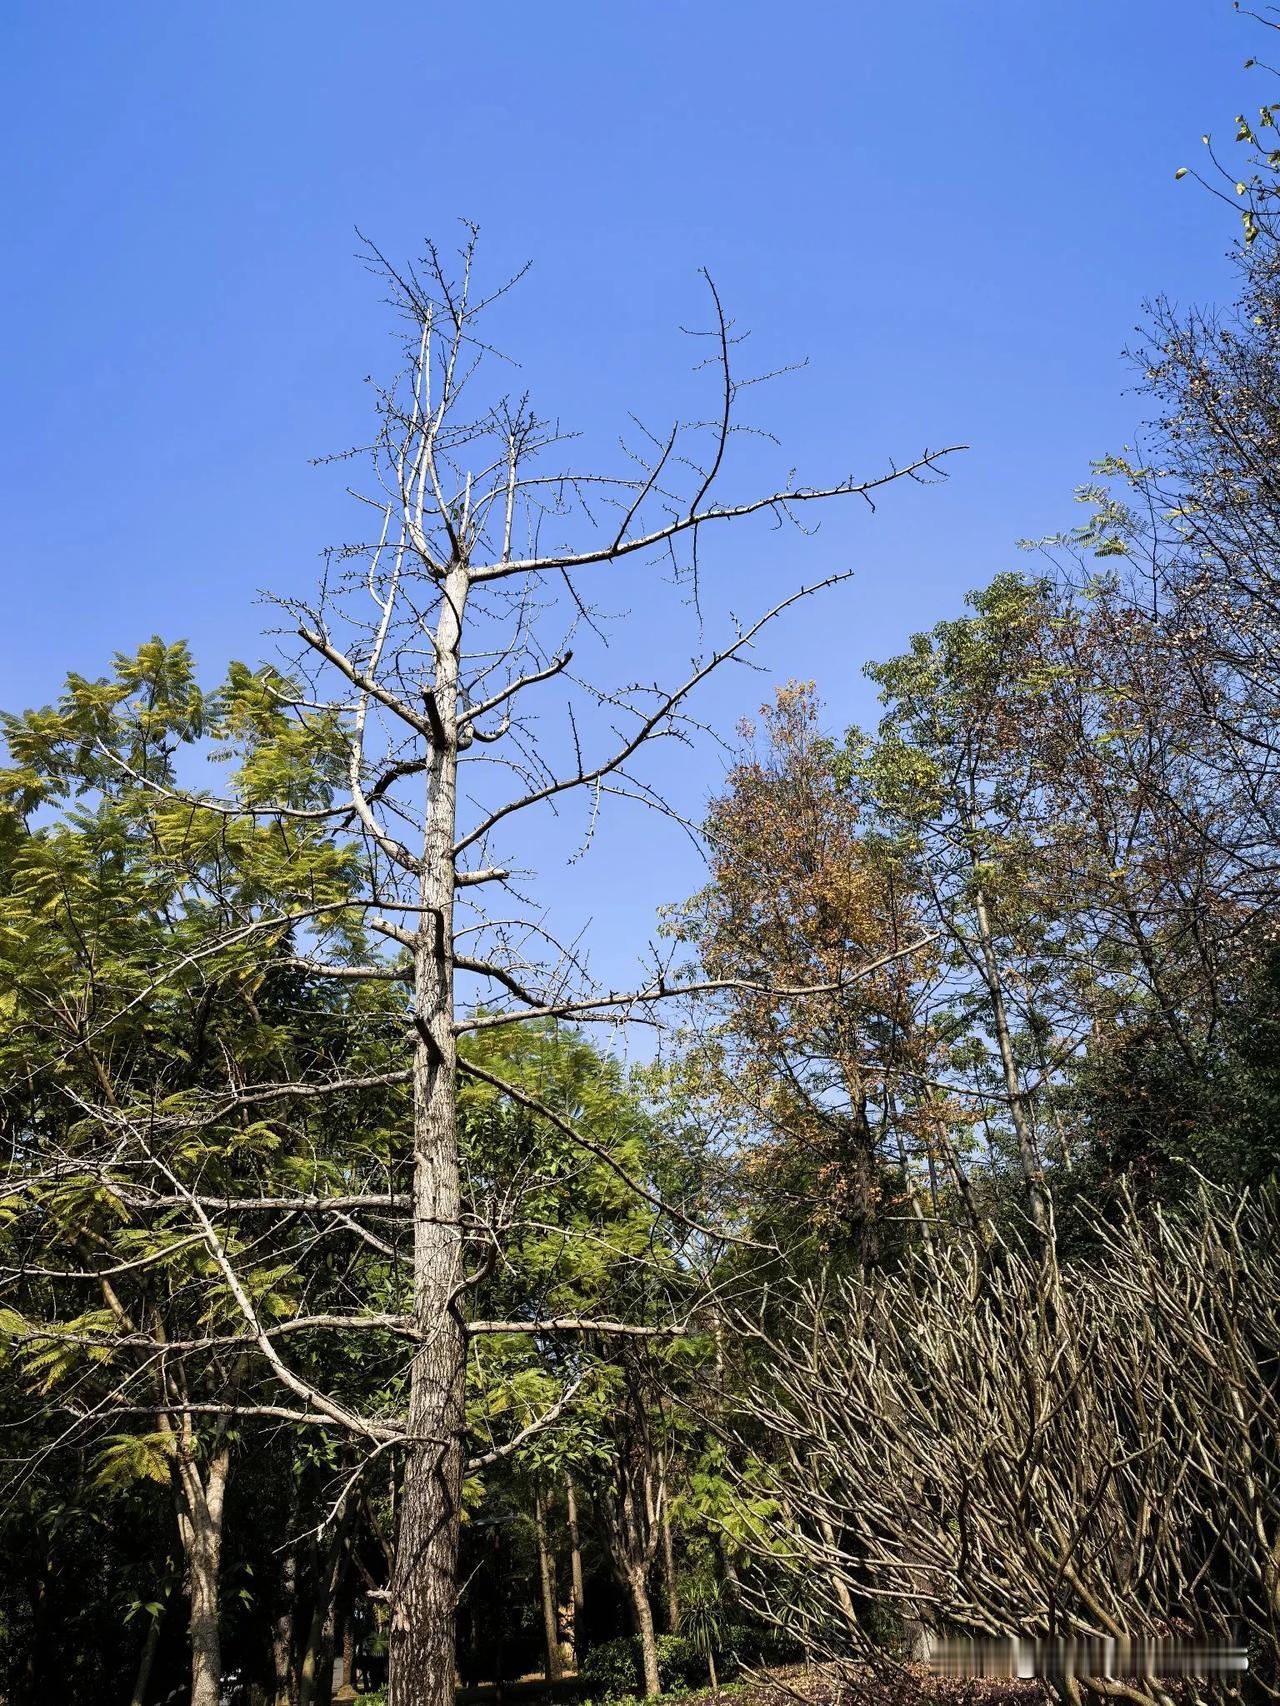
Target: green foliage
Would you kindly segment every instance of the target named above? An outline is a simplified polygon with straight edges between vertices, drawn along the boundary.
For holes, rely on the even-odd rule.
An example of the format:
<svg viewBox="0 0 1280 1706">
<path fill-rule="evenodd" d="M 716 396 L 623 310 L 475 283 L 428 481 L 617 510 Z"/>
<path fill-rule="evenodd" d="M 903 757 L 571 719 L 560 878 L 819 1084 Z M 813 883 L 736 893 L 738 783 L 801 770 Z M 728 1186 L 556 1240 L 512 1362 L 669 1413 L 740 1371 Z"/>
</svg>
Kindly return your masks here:
<svg viewBox="0 0 1280 1706">
<path fill-rule="evenodd" d="M 642 1693 L 644 1680 L 641 1644 L 638 1636 L 626 1636 L 591 1647 L 582 1660 L 580 1675 L 583 1683 L 607 1699 Z M 680 1635 L 662 1634 L 655 1637 L 660 1681 L 664 1692 L 680 1684 L 689 1684 L 702 1679 L 703 1665 L 700 1653 Z"/>
<path fill-rule="evenodd" d="M 1276 1127 L 1280 1117 L 1280 951 L 1271 946 L 1253 958 L 1204 1060 L 1193 1065 L 1153 1014 L 1117 1034 L 1079 1066 L 1073 1077 L 1073 1100 L 1089 1143 L 1078 1177 L 1064 1184 L 1064 1208 L 1078 1200 L 1085 1210 L 1110 1200 L 1122 1185 L 1149 1204 L 1184 1204 L 1196 1191 L 1198 1174 L 1221 1184 L 1260 1188 L 1276 1175 Z"/>
<path fill-rule="evenodd" d="M 97 1483 L 105 1487 L 124 1487 L 141 1480 L 147 1480 L 167 1486 L 171 1476 L 175 1453 L 175 1441 L 171 1432 L 150 1432 L 146 1433 L 112 1435 L 106 1440 L 97 1460 Z"/>
<path fill-rule="evenodd" d="M 690 1648 L 704 1660 L 717 1656 L 725 1650 L 728 1619 L 726 1604 L 718 1583 L 698 1593 L 687 1597 L 681 1611 L 680 1631 Z"/>
<path fill-rule="evenodd" d="M 1025 1091 L 1039 1144 L 1075 1158 L 1052 1173 L 1061 1246 L 1121 1186 L 1145 1205 L 1180 1199 L 1194 1175 L 1259 1186 L 1273 1175 L 1280 1108 L 1280 953 L 1249 911 L 1274 906 L 1274 774 L 1246 769 L 1203 707 L 1233 706 L 1231 672 L 1178 673 L 1232 615 L 1217 592 L 1180 624 L 1134 606 L 1126 577 L 1171 533 L 1194 564 L 1241 566 L 1255 532 L 1273 535 L 1276 291 L 1257 245 L 1279 165 L 1274 106 L 1236 124 L 1255 166 L 1232 180 L 1255 268 L 1238 328 L 1189 357 L 1164 428 L 1184 440 L 1206 380 L 1215 400 L 1207 461 L 1163 503 L 1156 465 L 1135 455 L 1102 458 L 1076 495 L 1088 519 L 1039 546 L 1085 564 L 1077 582 L 1002 573 L 895 657 L 867 668 L 885 707 L 878 732 L 827 736 L 812 686 L 784 688 L 772 715 L 784 763 L 738 767 L 736 808 L 708 826 L 720 867 L 709 889 L 665 926 L 713 969 L 803 991 L 788 1010 L 755 992 L 685 1060 L 628 1073 L 573 1028 L 541 1022 L 479 1029 L 461 1042 L 463 1057 L 537 1099 L 551 1119 L 464 1074 L 459 1107 L 468 1232 L 504 1222 L 519 1180 L 518 1214 L 492 1269 L 478 1263 L 465 1292 L 470 1317 L 529 1329 L 471 1336 L 466 1415 L 482 1463 L 464 1482 L 466 1545 L 510 1544 L 529 1580 L 528 1493 L 536 1485 L 555 1531 L 566 1472 L 580 1491 L 588 1567 L 605 1573 L 610 1501 L 641 1510 L 659 1477 L 680 1560 L 683 1631 L 657 1638 L 663 1688 L 702 1684 L 709 1655 L 726 1673 L 795 1656 L 773 1632 L 735 1621 L 718 1582 L 735 1558 L 773 1569 L 789 1546 L 778 1441 L 719 1425 L 745 1390 L 772 1377 L 762 1348 L 711 1326 L 698 1263 L 709 1263 L 717 1303 L 784 1321 L 787 1268 L 824 1287 L 844 1271 L 892 1264 L 961 1216 L 1011 1221 L 1012 1115 Z M 347 748 L 339 712 L 290 713 L 288 679 L 238 663 L 203 686 L 188 646 L 154 637 L 94 680 L 72 673 L 55 704 L 1 720 L 9 757 L 0 774 L 0 1123 L 11 1158 L 0 1215 L 5 1271 L 19 1275 L 0 1307 L 0 1420 L 31 1467 L 0 1519 L 7 1556 L 43 1562 L 0 1600 L 3 1647 L 35 1651 L 39 1596 L 128 1673 L 118 1631 L 156 1613 L 175 1471 L 199 1470 L 225 1433 L 202 1410 L 279 1395 L 245 1329 L 243 1301 L 272 1330 L 311 1312 L 404 1313 L 411 1282 L 385 1242 L 321 1237 L 306 1217 L 222 1220 L 217 1251 L 195 1225 L 184 1197 L 406 1190 L 410 1091 L 403 1085 L 290 1101 L 270 1088 L 384 1071 L 406 1029 L 405 952 L 364 931 L 364 851 L 340 814 Z M 334 1434 L 231 1434 L 246 1481 L 241 1528 L 302 1526 L 270 1499 L 304 1484 L 317 1510 L 354 1465 Z M 363 1414 L 404 1413 L 405 1342 L 364 1332 L 288 1336 L 294 1367 Z M 638 1639 L 627 1636 L 586 1653 L 582 1681 L 604 1699 L 630 1701 L 644 1685 Z M 547 1318 L 604 1315 L 649 1326 L 694 1308 L 690 1332 L 649 1341 L 546 1330 Z M 224 1605 L 262 1620 L 270 1599 L 246 1554 L 227 1566 Z M 361 1522 L 390 1534 L 397 1464 L 362 1487 Z M 74 1419 L 65 1485 L 44 1467 L 57 1406 Z M 887 1652 L 901 1648 L 902 1620 L 873 1599 L 863 1624 Z M 313 976 L 319 954 L 334 968 L 376 960 L 386 979 L 369 985 Z M 690 1233 L 688 1218 L 739 1226 L 761 1241 L 728 1248 Z M 862 968 L 928 929 L 928 950 L 863 983 Z M 1232 633 L 1262 633 L 1264 679 L 1277 648 L 1255 600 Z M 1232 815 L 1253 790 L 1261 831 L 1231 847 Z M 994 1044 L 993 984 L 1012 1014 L 1011 1061 Z M 1222 464 L 1222 439 L 1255 447 L 1254 472 Z M 1274 742 L 1273 699 L 1240 738 Z M 878 1242 L 851 1235 L 864 1205 L 887 1229 Z M 1232 856 L 1257 876 L 1257 892 L 1221 874 Z M 165 1348 L 219 1336 L 215 1358 Z M 68 1700 L 93 1697 L 83 1675 L 61 1685 Z M 553 1116 L 590 1135 L 587 1150 Z"/>
<path fill-rule="evenodd" d="M 589 1648 L 580 1664 L 579 1674 L 584 1685 L 606 1698 L 615 1698 L 635 1693 L 643 1687 L 643 1669 L 638 1636 L 616 1638 Z"/>
<path fill-rule="evenodd" d="M 681 1633 L 656 1636 L 660 1679 L 664 1692 L 683 1687 L 705 1686 L 707 1654 L 713 1653 L 721 1679 L 730 1680 L 739 1670 L 794 1662 L 800 1655 L 797 1645 L 775 1629 L 733 1620 L 720 1596 L 711 1594 L 690 1599 L 682 1616 Z M 643 1693 L 643 1670 L 639 1637 L 626 1635 L 594 1646 L 583 1656 L 580 1679 L 595 1695 L 617 1701 Z"/>
<path fill-rule="evenodd" d="M 796 1663 L 804 1656 L 799 1642 L 781 1628 L 756 1623 L 730 1622 L 725 1629 L 721 1645 L 717 1653 L 718 1660 L 722 1660 L 727 1674 L 733 1674 L 735 1669 L 750 1669 Z"/>
</svg>

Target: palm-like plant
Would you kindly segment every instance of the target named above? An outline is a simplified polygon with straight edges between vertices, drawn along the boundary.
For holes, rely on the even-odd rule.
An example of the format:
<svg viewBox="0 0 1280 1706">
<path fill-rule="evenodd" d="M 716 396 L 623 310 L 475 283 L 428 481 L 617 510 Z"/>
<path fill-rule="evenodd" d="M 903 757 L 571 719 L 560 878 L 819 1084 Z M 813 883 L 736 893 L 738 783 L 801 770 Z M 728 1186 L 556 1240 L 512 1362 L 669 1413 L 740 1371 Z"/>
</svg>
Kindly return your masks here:
<svg viewBox="0 0 1280 1706">
<path fill-rule="evenodd" d="M 704 1591 L 687 1603 L 682 1614 L 680 1632 L 693 1650 L 706 1660 L 709 1684 L 713 1697 L 718 1695 L 718 1679 L 715 1660 L 716 1649 L 723 1650 L 726 1628 L 726 1608 L 720 1586 Z"/>
</svg>

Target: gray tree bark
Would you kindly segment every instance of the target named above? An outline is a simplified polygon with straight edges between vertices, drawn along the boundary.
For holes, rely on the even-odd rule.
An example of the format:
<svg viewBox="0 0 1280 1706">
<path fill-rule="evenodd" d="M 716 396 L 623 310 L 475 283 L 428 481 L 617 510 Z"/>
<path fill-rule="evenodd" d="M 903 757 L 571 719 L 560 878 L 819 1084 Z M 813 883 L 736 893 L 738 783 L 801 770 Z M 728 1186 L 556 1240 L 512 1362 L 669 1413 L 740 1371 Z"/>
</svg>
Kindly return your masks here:
<svg viewBox="0 0 1280 1706">
<path fill-rule="evenodd" d="M 230 1463 L 230 1446 L 223 1438 L 217 1441 L 203 1478 L 188 1436 L 179 1439 L 174 1471 L 178 1494 L 178 1525 L 185 1559 L 190 1607 L 191 1706 L 219 1706 L 221 1693 L 220 1576 L 225 1495 Z"/>
<path fill-rule="evenodd" d="M 425 828 L 419 885 L 421 911 L 414 949 L 414 1320 L 421 1345 L 414 1359 L 409 1406 L 410 1445 L 400 1509 L 392 1599 L 389 1694 L 391 1706 L 441 1706 L 452 1701 L 455 1678 L 456 1573 L 465 1430 L 465 1340 L 459 1304 L 464 1278 L 460 1220 L 461 1196 L 456 1117 L 456 1045 L 453 1004 L 454 845 L 456 826 L 458 676 L 461 625 L 469 584 L 467 566 L 456 563 L 447 574 L 436 632 L 433 693 L 435 732 L 429 759 Z"/>
<path fill-rule="evenodd" d="M 631 1405 L 620 1426 L 617 1454 L 612 1473 L 602 1487 L 599 1508 L 615 1577 L 626 1596 L 641 1649 L 645 1695 L 653 1696 L 660 1692 L 655 1628 L 648 1581 L 658 1542 L 657 1492 L 649 1463 L 647 1428 L 642 1396 L 633 1393 Z"/>
<path fill-rule="evenodd" d="M 626 1585 L 641 1651 L 645 1696 L 652 1698 L 661 1693 L 658 1665 L 656 1634 L 646 1574 L 642 1568 L 633 1568 L 627 1572 Z"/>
</svg>

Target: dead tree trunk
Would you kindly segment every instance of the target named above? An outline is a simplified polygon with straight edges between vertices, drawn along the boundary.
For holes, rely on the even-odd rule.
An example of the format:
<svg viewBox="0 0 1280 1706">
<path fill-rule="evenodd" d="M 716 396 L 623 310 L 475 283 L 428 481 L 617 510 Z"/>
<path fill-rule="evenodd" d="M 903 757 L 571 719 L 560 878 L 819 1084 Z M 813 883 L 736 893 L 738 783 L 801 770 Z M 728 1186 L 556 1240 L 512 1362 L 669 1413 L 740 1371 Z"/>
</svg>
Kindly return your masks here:
<svg viewBox="0 0 1280 1706">
<path fill-rule="evenodd" d="M 485 912 L 483 884 L 511 888 L 492 841 L 514 830 L 517 815 L 582 799 L 592 826 L 602 798 L 615 793 L 661 806 L 653 786 L 632 776 L 632 763 L 652 741 L 696 728 L 686 703 L 712 672 L 737 659 L 776 616 L 844 575 L 795 589 L 713 651 L 702 650 L 676 684 L 602 690 L 567 673 L 578 633 L 604 638 L 573 577 L 668 557 L 694 577 L 700 531 L 751 515 L 782 517 L 824 498 L 861 495 L 934 467 L 933 455 L 867 480 L 797 487 L 792 479 L 759 496 L 729 503 L 719 496 L 741 382 L 730 369 L 735 340 L 713 285 L 714 425 L 678 426 L 645 464 L 619 475 L 566 476 L 530 464 L 561 441 L 557 431 L 503 391 L 476 399 L 474 374 L 488 348 L 473 324 L 495 298 L 470 296 L 474 230 L 463 245 L 461 278 L 450 278 L 433 246 L 421 271 L 397 272 L 370 251 L 412 327 L 404 376 L 379 395 L 380 426 L 373 449 L 381 526 L 359 553 L 368 566 L 325 582 L 318 607 L 295 606 L 301 639 L 355 691 L 349 707 L 349 812 L 371 856 L 364 922 L 408 954 L 407 965 L 305 962 L 326 976 L 412 979 L 413 1352 L 390 1608 L 391 1706 L 452 1706 L 455 1675 L 456 1574 L 465 1431 L 465 1277 L 457 1126 L 458 1032 L 486 1026 L 615 1010 L 622 1017 L 678 992 L 663 983 L 605 997 L 577 985 L 576 964 L 535 917 L 518 925 L 545 948 L 550 963 L 532 966 L 510 949 L 509 924 Z M 565 731 L 541 752 L 523 703 L 557 679 L 564 696 Z M 456 973 L 485 978 L 504 1010 L 459 1020 L 454 1008 Z M 464 1071 L 557 1124 L 557 1116 L 467 1058 Z M 646 1682 L 656 1688 L 651 1612 L 642 1580 L 636 1614 L 647 1637 Z M 467 772 L 467 822 L 457 823 L 461 758 L 489 766 Z M 609 726 L 598 752 L 574 706 Z M 455 948 L 455 897 L 468 905 L 464 949 Z M 340 612 L 350 638 L 346 652 L 331 638 L 330 615 Z M 343 1416 L 370 1443 L 386 1429 Z M 582 496 L 584 478 L 607 506 L 606 519 Z M 512 736 L 496 765 L 479 749 Z M 302 1383 L 270 1350 L 296 1396 Z M 685 486 L 677 499 L 667 487 L 675 469 Z M 557 543 L 542 538 L 554 511 Z"/>
<path fill-rule="evenodd" d="M 630 1404 L 619 1420 L 616 1461 L 611 1475 L 601 1490 L 600 1513 L 614 1575 L 627 1600 L 640 1644 L 645 1695 L 652 1696 L 660 1692 L 656 1637 L 649 1584 L 658 1538 L 657 1491 L 650 1466 L 647 1417 L 644 1412 L 643 1393 L 633 1388 Z"/>
<path fill-rule="evenodd" d="M 461 1196 L 456 1117 L 457 1073 L 453 999 L 456 802 L 460 635 L 470 576 L 465 564 L 455 564 L 447 575 L 436 628 L 434 683 L 426 698 L 432 709 L 424 842 L 419 875 L 420 914 L 413 944 L 415 1037 L 413 1065 L 414 1123 L 414 1322 L 420 1346 L 414 1358 L 409 1409 L 410 1446 L 401 1503 L 392 1599 L 389 1696 L 394 1706 L 439 1706 L 452 1700 L 455 1678 L 456 1575 L 465 1429 L 465 1341 L 459 1305 L 464 1281 L 461 1233 Z"/>
<path fill-rule="evenodd" d="M 397 1013 L 372 1071 L 345 1076 L 346 1053 L 279 1052 L 285 1081 L 252 1085 L 228 1047 L 225 1085 L 206 1084 L 203 1060 L 193 1129 L 210 1132 L 256 1103 L 273 1122 L 304 1100 L 411 1083 L 411 1186 L 406 1194 L 396 1145 L 388 1190 L 301 1199 L 282 1173 L 278 1197 L 209 1197 L 184 1145 L 155 1151 L 155 1083 L 131 1082 L 123 1103 L 91 1050 L 103 1143 L 88 1160 L 94 1176 L 141 1215 L 175 1207 L 213 1264 L 211 1290 L 240 1326 L 206 1333 L 153 1366 L 201 1374 L 195 1402 L 174 1415 L 246 1417 L 343 1429 L 371 1458 L 394 1445 L 403 1466 L 388 1604 L 391 1706 L 453 1706 L 459 1522 L 465 1459 L 466 1286 L 457 1127 L 458 1035 L 531 1020 L 648 1019 L 671 999 L 710 994 L 742 980 L 670 981 L 657 965 L 634 990 L 598 989 L 501 860 L 527 847 L 526 818 L 579 802 L 588 843 L 603 802 L 621 797 L 678 820 L 643 762 L 657 740 L 697 738 L 691 701 L 714 671 L 742 659 L 770 623 L 853 570 L 781 591 L 772 607 L 741 623 L 725 609 L 719 643 L 703 635 L 698 542 L 751 517 L 780 524 L 826 499 L 862 497 L 935 468 L 930 454 L 870 477 L 799 485 L 790 469 L 755 492 L 728 487 L 741 389 L 757 381 L 732 370 L 740 342 L 709 278 L 711 400 L 678 410 L 668 436 L 625 447 L 617 471 L 592 473 L 565 459 L 565 434 L 507 389 L 475 378 L 493 348 L 474 323 L 506 290 L 470 295 L 474 232 L 464 241 L 459 279 L 430 245 L 423 264 L 399 273 L 369 249 L 410 329 L 404 368 L 378 396 L 368 528 L 334 553 L 313 606 L 286 599 L 305 648 L 288 675 L 263 676 L 235 745 L 270 761 L 240 768 L 231 802 L 156 789 L 231 823 L 274 826 L 280 866 L 214 855 L 226 950 L 313 975 L 412 984 L 411 1029 Z M 409 1389 L 405 1409 L 369 1414 L 316 1382 L 306 1339 L 278 1336 L 245 1266 L 260 1239 L 242 1234 L 239 1216 L 315 1214 L 387 1254 L 385 1239 L 350 1215 L 380 1205 L 411 1239 L 411 1298 L 383 1327 L 407 1350 L 394 1387 Z M 182 1442 L 174 1467 L 191 1600 L 192 1706 L 217 1706 L 220 1667 L 218 1578 L 228 1449 L 197 1458 Z M 653 577 L 670 578 L 689 622 L 672 649 L 688 659 L 665 684 L 626 663 L 622 683 L 589 681 L 573 648 L 604 658 L 608 642 L 582 578 L 605 577 L 608 599 L 653 598 Z M 608 1164 L 658 1215 L 697 1225 L 558 1113 L 467 1057 L 462 1068 Z M 98 1414 L 136 1411 L 136 1327 L 112 1304 L 125 1357 Z M 652 1564 L 652 1514 L 644 1518 L 643 1568 L 624 1567 L 646 1648 L 646 1683 L 657 1686 L 645 1574 Z M 518 1169 L 496 1227 L 469 1210 L 467 1223 L 491 1256 L 520 1197 Z M 91 1254 L 66 1283 L 136 1269 L 123 1247 Z M 305 1326 L 341 1335 L 375 1326 L 359 1306 Z M 455 1014 L 455 975 L 484 980 L 473 1012 Z M 254 1380 L 239 1390 L 222 1363 L 231 1342 Z M 484 766 L 467 772 L 465 823 L 458 825 L 459 757 Z M 554 680 L 561 703 L 554 719 L 533 708 Z M 577 1390 L 567 1381 L 561 1401 L 522 1432 L 548 1425 Z M 338 799 L 332 762 L 346 741 L 347 781 Z M 582 1332 L 577 1319 L 541 1323 L 539 1333 Z M 520 1436 L 494 1442 L 489 1461 L 521 1449 Z M 633 1333 L 638 1323 L 598 1320 L 591 1331 Z M 131 752 L 135 720 L 122 712 L 116 734 Z M 254 1402 L 262 1380 L 282 1402 Z M 455 897 L 469 908 L 455 940 Z M 196 1054 L 211 1010 L 203 999 Z"/>
</svg>

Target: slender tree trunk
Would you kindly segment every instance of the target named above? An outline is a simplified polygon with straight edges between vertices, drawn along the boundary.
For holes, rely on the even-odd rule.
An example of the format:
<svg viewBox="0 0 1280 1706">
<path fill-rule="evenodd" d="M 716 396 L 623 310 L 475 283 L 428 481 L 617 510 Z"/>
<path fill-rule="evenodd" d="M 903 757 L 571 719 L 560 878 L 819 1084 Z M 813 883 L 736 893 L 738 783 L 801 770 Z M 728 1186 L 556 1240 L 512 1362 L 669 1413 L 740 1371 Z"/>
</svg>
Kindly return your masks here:
<svg viewBox="0 0 1280 1706">
<path fill-rule="evenodd" d="M 643 1568 L 634 1568 L 628 1574 L 627 1587 L 641 1652 L 645 1696 L 656 1697 L 661 1692 L 658 1666 L 656 1634 L 646 1575 Z"/>
<path fill-rule="evenodd" d="M 577 1669 L 582 1658 L 579 1645 L 582 1634 L 582 1615 L 584 1611 L 584 1596 L 582 1592 L 582 1538 L 579 1533 L 579 1505 L 573 1486 L 573 1476 L 565 1476 L 565 1509 L 568 1531 L 568 1570 L 570 1574 L 570 1594 L 565 1620 L 570 1648 L 573 1654 L 573 1668 Z"/>
<path fill-rule="evenodd" d="M 274 1706 L 295 1706 L 297 1700 L 294 1633 L 298 1587 L 298 1545 L 294 1537 L 299 1498 L 297 1473 L 290 1473 L 286 1499 L 284 1522 L 286 1540 L 279 1571 L 277 1613 L 271 1629 L 271 1648 L 274 1685 Z"/>
<path fill-rule="evenodd" d="M 1048 1191 L 1023 1086 L 1016 1062 L 1004 993 L 1004 986 L 994 948 L 994 941 L 985 894 L 980 885 L 974 889 L 975 912 L 985 981 L 987 987 L 994 1030 L 1003 1070 L 1007 1096 L 1031 1218 L 1043 1251 L 1047 1252 L 1052 1230 L 1052 1217 Z"/>
<path fill-rule="evenodd" d="M 140 1656 L 133 1689 L 130 1699 L 130 1706 L 146 1706 L 146 1699 L 152 1670 L 173 1589 L 173 1578 L 171 1574 L 164 1585 L 155 1611 L 149 1621 Z"/>
<path fill-rule="evenodd" d="M 558 1681 L 563 1673 L 560 1660 L 554 1561 L 549 1548 L 545 1508 L 541 1490 L 535 1487 L 534 1494 L 535 1526 L 545 1653 L 545 1675 L 549 1682 Z"/>
<path fill-rule="evenodd" d="M 851 1644 L 856 1648 L 859 1641 L 859 1621 L 847 1584 L 837 1562 L 838 1550 L 833 1525 L 824 1517 L 819 1517 L 819 1525 L 825 1545 L 831 1557 L 830 1581 L 842 1617 L 849 1633 Z"/>
<path fill-rule="evenodd" d="M 280 1570 L 280 1605 L 273 1624 L 271 1641 L 274 1679 L 274 1706 L 295 1706 L 297 1694 L 294 1660 L 294 1621 L 296 1612 L 298 1563 L 297 1546 L 291 1541 L 286 1548 Z"/>
<path fill-rule="evenodd" d="M 306 1644 L 302 1657 L 299 1679 L 299 1706 L 328 1706 L 332 1691 L 332 1681 L 336 1600 L 344 1562 L 346 1538 L 354 1503 L 349 1500 L 328 1549 L 322 1552 L 318 1541 L 315 1574 L 315 1592 Z"/>
<path fill-rule="evenodd" d="M 573 1642 L 576 1663 L 579 1656 L 578 1648 L 585 1608 L 584 1583 L 579 1526 L 575 1487 L 571 1475 L 565 1474 L 567 1513 L 567 1524 L 570 1543 L 573 1624 L 574 1633 Z"/>
<path fill-rule="evenodd" d="M 664 1600 L 668 1631 L 673 1634 L 679 1629 L 680 1613 L 676 1575 L 674 1546 L 665 1491 L 660 1496 L 659 1513 L 660 1542 L 662 1551 Z"/>
<path fill-rule="evenodd" d="M 507 1620 L 499 1614 L 492 1653 L 493 1680 L 497 1697 L 501 1700 L 507 1673 L 506 1665 L 507 1651 Z M 497 1523 L 490 1529 L 490 1560 L 495 1580 L 501 1582 L 504 1576 L 505 1560 L 501 1529 Z"/>
<path fill-rule="evenodd" d="M 179 1491 L 179 1529 L 185 1557 L 190 1605 L 191 1706 L 219 1706 L 221 1688 L 220 1599 L 220 1574 L 225 1494 L 230 1462 L 230 1447 L 223 1439 L 214 1447 L 203 1481 L 189 1438 L 181 1437 L 175 1466 Z"/>
<path fill-rule="evenodd" d="M 453 1028 L 453 926 L 459 639 L 469 579 L 465 565 L 456 564 L 448 571 L 435 639 L 434 691 L 427 695 L 433 725 L 419 890 L 422 909 L 414 947 L 414 1320 L 420 1339 L 413 1365 L 409 1409 L 411 1445 L 401 1500 L 392 1599 L 389 1691 L 391 1706 L 452 1706 L 455 1684 L 456 1575 L 465 1429 L 465 1340 L 458 1303 L 464 1278 L 460 1221 L 461 1196 L 456 1121 L 456 1040 Z"/>
<path fill-rule="evenodd" d="M 984 1222 L 973 1195 L 969 1179 L 948 1130 L 942 1094 L 931 1088 L 926 1090 L 924 1101 L 932 1132 L 930 1147 L 931 1179 L 934 1165 L 932 1151 L 934 1144 L 940 1149 L 962 1202 L 971 1228 L 985 1247 L 989 1241 L 989 1230 Z M 936 1180 L 932 1186 L 936 1193 Z"/>
<path fill-rule="evenodd" d="M 343 1609 L 341 1628 L 342 1685 L 344 1692 L 355 1694 L 355 1653 L 356 1647 L 353 1608 L 349 1597 Z"/>
</svg>

